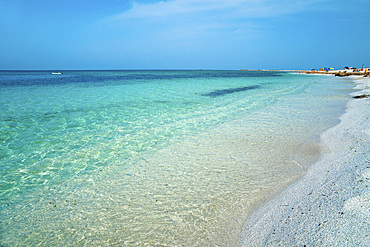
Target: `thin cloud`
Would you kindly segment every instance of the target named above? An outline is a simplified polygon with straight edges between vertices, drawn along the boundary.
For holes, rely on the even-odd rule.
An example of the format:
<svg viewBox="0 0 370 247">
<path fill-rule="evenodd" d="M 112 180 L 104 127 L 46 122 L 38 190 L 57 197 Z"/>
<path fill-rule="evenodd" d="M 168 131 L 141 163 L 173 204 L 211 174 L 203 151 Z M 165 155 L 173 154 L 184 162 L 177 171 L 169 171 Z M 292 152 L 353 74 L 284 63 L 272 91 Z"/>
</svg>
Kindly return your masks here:
<svg viewBox="0 0 370 247">
<path fill-rule="evenodd" d="M 286 14 L 304 11 L 312 9 L 318 8 L 328 1 L 308 0 L 302 1 L 292 0 L 283 0 L 279 1 L 265 0 L 195 0 L 173 0 L 171 1 L 161 1 L 154 3 L 146 4 L 134 2 L 130 9 L 113 18 L 117 20 L 122 19 L 167 18 L 176 16 L 179 17 L 186 15 L 200 15 L 204 14 L 213 15 L 220 14 L 225 16 L 237 18 L 263 18 L 274 17 Z"/>
<path fill-rule="evenodd" d="M 105 20 L 103 26 L 113 29 L 120 48 L 124 50 L 137 45 L 140 51 L 151 48 L 151 50 L 176 51 L 196 50 L 199 52 L 225 49 L 231 50 L 240 45 L 244 48 L 258 46 L 260 40 L 266 40 L 269 36 L 274 35 L 272 30 L 276 27 L 274 18 L 295 14 L 307 11 L 328 9 L 328 6 L 342 0 L 282 0 L 278 1 L 267 0 L 170 0 L 147 3 L 133 2 L 131 8 L 117 15 Z"/>
<path fill-rule="evenodd" d="M 179 40 L 184 39 L 193 41 L 208 37 L 217 37 L 230 34 L 249 35 L 249 37 L 258 35 L 265 30 L 264 24 L 260 23 L 258 20 L 266 18 L 272 18 L 320 7 L 326 1 L 310 0 L 282 0 L 278 1 L 268 0 L 172 0 L 168 1 L 161 1 L 153 3 L 145 3 L 133 2 L 132 7 L 124 12 L 109 19 L 110 23 L 116 25 L 126 32 L 134 28 L 136 32 L 144 34 L 146 38 L 165 37 L 172 40 Z"/>
<path fill-rule="evenodd" d="M 179 29 L 184 30 L 188 30 L 186 35 L 192 36 L 197 35 L 203 36 L 210 32 L 237 33 L 249 33 L 253 35 L 258 33 L 266 28 L 257 20 L 269 18 L 274 18 L 299 12 L 323 8 L 327 2 L 331 2 L 334 0 L 279 0 L 281 1 L 270 0 L 174 0 L 168 1 L 161 1 L 153 3 L 143 3 L 133 2 L 131 8 L 109 19 L 109 22 L 129 28 L 133 26 L 148 33 L 173 33 L 174 37 L 178 35 L 175 30 Z M 205 34 L 200 34 L 197 30 L 203 30 Z"/>
</svg>

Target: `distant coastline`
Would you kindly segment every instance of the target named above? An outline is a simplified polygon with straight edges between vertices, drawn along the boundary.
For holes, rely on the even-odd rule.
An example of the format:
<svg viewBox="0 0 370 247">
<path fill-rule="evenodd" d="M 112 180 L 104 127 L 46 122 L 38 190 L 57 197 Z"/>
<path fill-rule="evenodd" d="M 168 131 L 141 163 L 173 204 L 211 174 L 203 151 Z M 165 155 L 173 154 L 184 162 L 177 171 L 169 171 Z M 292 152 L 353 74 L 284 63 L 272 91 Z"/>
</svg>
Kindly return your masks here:
<svg viewBox="0 0 370 247">
<path fill-rule="evenodd" d="M 338 76 L 342 77 L 347 76 L 355 75 L 356 76 L 360 76 L 369 77 L 370 73 L 370 69 L 368 68 L 364 68 L 360 69 L 352 69 L 334 70 L 322 70 L 300 71 L 300 73 L 309 74 L 324 74 Z"/>
<path fill-rule="evenodd" d="M 289 69 L 285 70 L 279 69 L 240 69 L 240 71 L 273 71 L 277 72 L 275 71 L 282 72 L 300 72 L 303 70 L 297 70 Z"/>
<path fill-rule="evenodd" d="M 346 76 L 352 76 L 350 75 L 369 77 L 370 75 L 370 68 L 363 68 L 359 69 L 353 68 L 349 67 L 351 68 L 346 68 L 342 70 L 327 69 L 313 70 L 293 70 L 267 69 L 240 69 L 240 71 L 269 71 L 294 72 L 306 74 L 318 74 L 331 75 L 343 77 Z"/>
</svg>

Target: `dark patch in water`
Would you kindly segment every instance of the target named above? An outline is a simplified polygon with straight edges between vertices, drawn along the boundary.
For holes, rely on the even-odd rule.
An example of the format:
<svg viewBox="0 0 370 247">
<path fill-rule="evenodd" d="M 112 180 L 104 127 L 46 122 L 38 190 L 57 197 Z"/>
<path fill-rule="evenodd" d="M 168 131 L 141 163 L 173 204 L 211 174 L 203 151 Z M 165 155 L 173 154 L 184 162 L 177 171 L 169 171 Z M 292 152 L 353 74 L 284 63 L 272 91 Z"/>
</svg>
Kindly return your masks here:
<svg viewBox="0 0 370 247">
<path fill-rule="evenodd" d="M 202 96 L 208 96 L 213 98 L 215 97 L 224 96 L 224 95 L 233 93 L 238 92 L 246 91 L 256 89 L 261 87 L 259 85 L 255 85 L 253 86 L 244 87 L 236 88 L 232 88 L 220 90 L 216 90 L 206 94 L 202 94 Z"/>
<path fill-rule="evenodd" d="M 366 98 L 370 98 L 370 95 L 358 95 L 360 96 L 355 96 L 352 98 L 359 99 Z"/>
</svg>

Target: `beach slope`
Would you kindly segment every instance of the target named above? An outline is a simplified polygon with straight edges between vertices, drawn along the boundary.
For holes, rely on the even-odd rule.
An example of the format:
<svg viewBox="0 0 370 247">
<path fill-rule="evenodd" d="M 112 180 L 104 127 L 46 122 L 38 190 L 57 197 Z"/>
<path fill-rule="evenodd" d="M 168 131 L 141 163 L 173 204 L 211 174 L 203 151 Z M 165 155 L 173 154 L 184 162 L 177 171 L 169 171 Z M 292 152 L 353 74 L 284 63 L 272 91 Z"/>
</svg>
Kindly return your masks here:
<svg viewBox="0 0 370 247">
<path fill-rule="evenodd" d="M 353 99 L 348 103 L 346 113 L 341 116 L 339 124 L 323 133 L 321 137 L 323 145 L 327 146 L 328 151 L 324 154 L 320 160 L 310 167 L 306 175 L 300 180 L 290 186 L 276 197 L 255 211 L 248 219 L 244 225 L 238 246 L 370 246 L 370 120 L 370 97 L 358 97 Z M 356 91 L 352 96 L 370 95 L 370 80 L 366 78 L 355 78 Z"/>
</svg>

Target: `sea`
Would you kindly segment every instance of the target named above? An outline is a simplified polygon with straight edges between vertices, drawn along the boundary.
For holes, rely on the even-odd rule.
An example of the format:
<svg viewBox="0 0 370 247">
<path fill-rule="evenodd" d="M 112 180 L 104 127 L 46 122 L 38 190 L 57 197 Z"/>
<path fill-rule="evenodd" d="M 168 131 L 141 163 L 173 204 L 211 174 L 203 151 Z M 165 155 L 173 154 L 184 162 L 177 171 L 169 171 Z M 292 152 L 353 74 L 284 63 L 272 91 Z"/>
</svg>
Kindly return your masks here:
<svg viewBox="0 0 370 247">
<path fill-rule="evenodd" d="M 347 79 L 331 76 L 309 75 L 280 71 L 160 70 L 115 70 L 111 71 L 63 71 L 58 76 L 49 71 L 0 71 L 0 246 L 236 246 L 245 220 L 252 211 L 305 174 L 309 166 L 330 150 L 320 142 L 320 134 L 339 123 L 339 118 L 345 111 L 354 84 Z"/>
</svg>

